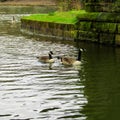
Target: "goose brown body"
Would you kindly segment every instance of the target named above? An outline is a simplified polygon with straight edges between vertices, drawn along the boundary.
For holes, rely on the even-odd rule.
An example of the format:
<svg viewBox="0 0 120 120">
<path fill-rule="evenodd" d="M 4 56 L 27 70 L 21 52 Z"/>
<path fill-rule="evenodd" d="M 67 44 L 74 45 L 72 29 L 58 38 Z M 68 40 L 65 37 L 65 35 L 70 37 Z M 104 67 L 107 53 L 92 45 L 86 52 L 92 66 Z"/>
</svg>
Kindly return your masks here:
<svg viewBox="0 0 120 120">
<path fill-rule="evenodd" d="M 48 54 L 48 56 L 39 56 L 37 57 L 40 62 L 47 63 L 54 63 L 55 62 L 52 56 L 53 52 L 51 50 Z"/>
<path fill-rule="evenodd" d="M 76 59 L 69 57 L 61 57 L 61 60 L 62 64 L 68 65 L 72 65 L 73 62 L 77 60 Z"/>
<path fill-rule="evenodd" d="M 66 65 L 70 65 L 68 66 L 73 65 L 80 65 L 81 63 L 81 52 L 84 50 L 80 49 L 79 48 L 78 57 L 77 59 L 70 57 L 65 56 L 59 57 L 57 58 L 60 59 L 61 59 L 62 64 Z"/>
</svg>

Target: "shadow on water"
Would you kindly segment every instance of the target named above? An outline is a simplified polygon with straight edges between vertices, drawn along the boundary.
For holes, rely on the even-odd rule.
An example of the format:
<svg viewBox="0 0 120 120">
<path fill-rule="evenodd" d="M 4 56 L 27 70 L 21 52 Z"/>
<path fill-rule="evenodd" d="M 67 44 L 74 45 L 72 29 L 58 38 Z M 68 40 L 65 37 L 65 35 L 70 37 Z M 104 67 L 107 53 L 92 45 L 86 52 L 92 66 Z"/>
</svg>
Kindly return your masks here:
<svg viewBox="0 0 120 120">
<path fill-rule="evenodd" d="M 94 46 L 94 44 L 92 45 L 86 46 L 87 52 L 87 53 L 84 57 L 85 61 L 86 61 L 84 65 L 84 75 L 82 79 L 81 77 L 82 82 L 85 87 L 84 90 L 84 94 L 86 97 L 88 102 L 83 108 L 81 112 L 87 116 L 86 120 L 116 120 L 120 119 L 120 113 L 119 115 L 120 107 L 120 79 L 119 81 L 120 75 L 120 63 L 119 65 L 120 59 L 120 49 L 118 48 L 113 48 L 111 47 L 98 45 Z"/>
</svg>

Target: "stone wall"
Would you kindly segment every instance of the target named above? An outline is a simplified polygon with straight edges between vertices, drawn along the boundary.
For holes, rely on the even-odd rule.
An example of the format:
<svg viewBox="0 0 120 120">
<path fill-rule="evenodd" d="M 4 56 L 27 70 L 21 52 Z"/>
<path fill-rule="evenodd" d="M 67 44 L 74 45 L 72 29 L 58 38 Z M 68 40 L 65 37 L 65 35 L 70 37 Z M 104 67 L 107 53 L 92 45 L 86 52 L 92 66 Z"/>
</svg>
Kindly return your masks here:
<svg viewBox="0 0 120 120">
<path fill-rule="evenodd" d="M 104 13 L 98 13 L 96 14 L 95 12 L 96 15 L 93 15 L 94 13 L 88 13 L 89 15 L 83 16 L 84 17 L 79 16 L 79 22 L 77 24 L 77 33 L 76 40 L 79 41 L 90 41 L 98 43 L 113 45 L 120 45 L 120 17 L 119 13 L 106 13 L 102 12 Z M 93 14 L 91 15 L 89 14 Z"/>
<path fill-rule="evenodd" d="M 79 22 L 77 24 L 77 33 L 76 40 L 79 41 L 87 41 L 105 44 L 114 45 L 120 45 L 120 0 L 84 0 L 85 6 L 85 10 L 86 8 L 87 13 L 82 16 L 78 16 Z"/>
<path fill-rule="evenodd" d="M 96 12 L 94 11 L 99 12 L 117 12 L 118 13 L 119 12 L 120 14 L 120 0 L 84 0 L 85 5 L 85 9 L 90 12 Z"/>
<path fill-rule="evenodd" d="M 78 15 L 77 17 L 78 21 L 75 25 L 73 24 L 67 24 L 57 23 L 37 21 L 26 20 L 22 19 L 21 22 L 21 28 L 27 31 L 31 31 L 34 34 L 42 35 L 47 36 L 60 38 L 61 39 L 74 40 L 78 42 L 83 41 L 95 42 L 96 43 L 110 45 L 120 45 L 120 4 L 120 0 L 85 0 L 85 8 L 87 11 L 86 13 Z"/>
<path fill-rule="evenodd" d="M 78 16 L 79 21 L 76 25 L 72 24 L 64 24 L 48 22 L 37 21 L 27 20 L 22 19 L 21 22 L 21 27 L 24 31 L 25 32 L 30 32 L 35 35 L 44 36 L 53 37 L 65 40 L 74 40 L 77 42 L 83 41 L 86 42 L 92 42 L 100 44 L 113 45 L 120 45 L 120 15 L 118 14 L 114 14 L 114 17 L 112 13 L 99 13 L 95 16 L 97 17 L 92 17 L 93 15 L 94 14 L 90 15 L 91 14 L 81 17 L 82 16 Z M 99 19 L 97 18 L 100 17 Z"/>
<path fill-rule="evenodd" d="M 67 24 L 47 22 L 38 21 L 26 20 L 22 19 L 21 22 L 21 29 L 25 30 L 23 31 L 26 32 L 24 31 L 28 32 L 28 31 L 33 33 L 34 34 L 42 36 L 46 36 L 59 38 L 62 39 L 74 40 L 75 36 L 75 32 L 74 31 L 75 25 L 71 24 Z"/>
</svg>

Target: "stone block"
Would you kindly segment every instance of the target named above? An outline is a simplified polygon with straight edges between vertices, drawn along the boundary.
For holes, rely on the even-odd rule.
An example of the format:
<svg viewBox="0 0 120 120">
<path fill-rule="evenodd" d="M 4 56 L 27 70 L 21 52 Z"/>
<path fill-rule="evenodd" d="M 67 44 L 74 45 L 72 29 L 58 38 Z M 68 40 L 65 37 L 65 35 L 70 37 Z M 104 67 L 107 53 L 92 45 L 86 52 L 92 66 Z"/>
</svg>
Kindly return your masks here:
<svg viewBox="0 0 120 120">
<path fill-rule="evenodd" d="M 120 45 L 120 35 L 118 34 L 116 34 L 115 39 L 115 43 L 116 45 Z"/>
</svg>

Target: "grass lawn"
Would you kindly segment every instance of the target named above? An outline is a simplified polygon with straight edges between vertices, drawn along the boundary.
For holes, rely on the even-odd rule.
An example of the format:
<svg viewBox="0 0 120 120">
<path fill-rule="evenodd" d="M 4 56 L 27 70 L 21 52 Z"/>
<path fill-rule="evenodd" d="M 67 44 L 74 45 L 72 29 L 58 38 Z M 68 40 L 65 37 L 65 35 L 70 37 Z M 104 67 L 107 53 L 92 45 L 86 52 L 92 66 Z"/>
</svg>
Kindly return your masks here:
<svg viewBox="0 0 120 120">
<path fill-rule="evenodd" d="M 78 15 L 86 13 L 85 10 L 80 10 L 78 11 L 73 11 L 61 12 L 57 12 L 46 14 L 33 14 L 29 16 L 25 16 L 21 18 L 23 19 L 36 21 L 51 22 L 55 23 L 70 24 L 74 24 L 78 21 L 77 17 Z"/>
</svg>

